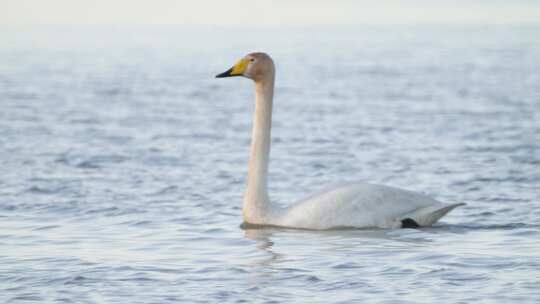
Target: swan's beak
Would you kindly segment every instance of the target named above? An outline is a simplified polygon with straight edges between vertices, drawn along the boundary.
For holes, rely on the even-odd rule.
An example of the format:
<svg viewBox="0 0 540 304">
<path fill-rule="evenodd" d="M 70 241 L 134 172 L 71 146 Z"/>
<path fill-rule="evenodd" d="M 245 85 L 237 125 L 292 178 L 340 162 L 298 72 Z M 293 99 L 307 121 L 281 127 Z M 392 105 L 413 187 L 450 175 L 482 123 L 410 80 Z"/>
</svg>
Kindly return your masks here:
<svg viewBox="0 0 540 304">
<path fill-rule="evenodd" d="M 231 77 L 236 76 L 241 76 L 239 75 L 234 75 L 232 74 L 233 68 L 231 68 L 226 71 L 215 76 L 217 78 Z"/>
<path fill-rule="evenodd" d="M 238 76 L 242 76 L 243 74 L 246 70 L 249 64 L 249 59 L 245 58 L 241 60 L 231 68 L 228 70 L 222 73 L 215 76 L 217 78 L 231 77 Z"/>
</svg>

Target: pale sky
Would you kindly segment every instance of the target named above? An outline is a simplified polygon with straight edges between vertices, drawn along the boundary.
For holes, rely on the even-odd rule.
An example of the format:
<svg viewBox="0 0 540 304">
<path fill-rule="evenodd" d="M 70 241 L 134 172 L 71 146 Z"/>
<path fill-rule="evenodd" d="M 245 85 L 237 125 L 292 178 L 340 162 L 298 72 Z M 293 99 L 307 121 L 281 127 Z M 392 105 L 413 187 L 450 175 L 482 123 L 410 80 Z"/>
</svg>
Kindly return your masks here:
<svg viewBox="0 0 540 304">
<path fill-rule="evenodd" d="M 540 23 L 540 1 L 530 0 L 408 0 L 332 0 L 274 0 L 270 1 L 244 0 L 145 0 L 0 0 L 0 26 L 51 25 L 117 25 L 121 26 L 170 25 L 214 25 L 270 26 L 287 25 L 298 26 L 321 25 L 375 24 L 426 23 L 481 24 Z"/>
</svg>

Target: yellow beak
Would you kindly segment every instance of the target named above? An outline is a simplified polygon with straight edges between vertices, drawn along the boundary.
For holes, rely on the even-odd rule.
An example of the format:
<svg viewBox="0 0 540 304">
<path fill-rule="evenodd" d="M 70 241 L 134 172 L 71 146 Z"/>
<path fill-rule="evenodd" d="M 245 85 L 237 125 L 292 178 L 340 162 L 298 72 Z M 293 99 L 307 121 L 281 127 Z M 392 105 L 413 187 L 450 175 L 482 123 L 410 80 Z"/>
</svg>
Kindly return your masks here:
<svg viewBox="0 0 540 304">
<path fill-rule="evenodd" d="M 246 70 L 249 64 L 249 59 L 245 58 L 243 59 L 242 59 L 231 68 L 228 70 L 220 74 L 216 75 L 216 78 L 232 77 L 237 76 L 242 76 L 243 74 Z"/>
</svg>

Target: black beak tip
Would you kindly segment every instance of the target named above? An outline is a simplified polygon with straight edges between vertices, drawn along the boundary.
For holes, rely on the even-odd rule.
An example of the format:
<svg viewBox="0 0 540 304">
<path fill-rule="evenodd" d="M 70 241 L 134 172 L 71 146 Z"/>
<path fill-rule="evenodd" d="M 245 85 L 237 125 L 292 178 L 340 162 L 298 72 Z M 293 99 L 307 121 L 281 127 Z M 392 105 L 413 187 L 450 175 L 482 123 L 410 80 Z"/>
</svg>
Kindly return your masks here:
<svg viewBox="0 0 540 304">
<path fill-rule="evenodd" d="M 222 73 L 215 76 L 215 78 L 221 78 L 230 77 L 234 75 L 231 75 L 232 69 L 232 68 Z"/>
</svg>

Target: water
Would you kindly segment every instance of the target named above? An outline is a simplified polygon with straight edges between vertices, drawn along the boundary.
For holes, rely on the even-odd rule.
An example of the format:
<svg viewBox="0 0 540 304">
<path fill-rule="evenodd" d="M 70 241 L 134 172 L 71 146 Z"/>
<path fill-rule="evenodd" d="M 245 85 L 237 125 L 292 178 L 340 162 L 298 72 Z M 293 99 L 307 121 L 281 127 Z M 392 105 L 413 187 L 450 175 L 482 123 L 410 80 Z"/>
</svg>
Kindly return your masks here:
<svg viewBox="0 0 540 304">
<path fill-rule="evenodd" d="M 540 301 L 540 48 L 539 27 L 387 27 L 237 30 L 233 29 L 3 29 L 0 50 L 0 303 L 185 303 L 189 302 L 304 303 L 495 303 L 531 303 Z M 278 70 L 270 183 L 272 200 L 287 204 L 331 184 L 362 180 L 428 193 L 442 201 L 467 201 L 432 228 L 392 230 L 346 230 L 319 232 L 281 229 L 244 230 L 239 228 L 253 105 L 252 83 L 242 79 L 213 79 L 249 51 L 264 50 L 274 55 Z"/>
</svg>

